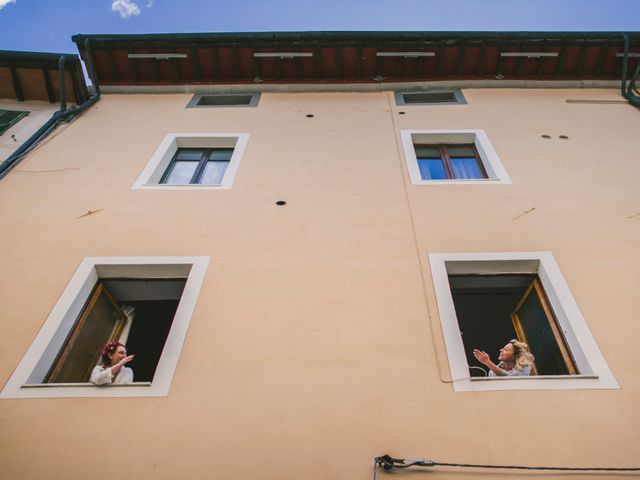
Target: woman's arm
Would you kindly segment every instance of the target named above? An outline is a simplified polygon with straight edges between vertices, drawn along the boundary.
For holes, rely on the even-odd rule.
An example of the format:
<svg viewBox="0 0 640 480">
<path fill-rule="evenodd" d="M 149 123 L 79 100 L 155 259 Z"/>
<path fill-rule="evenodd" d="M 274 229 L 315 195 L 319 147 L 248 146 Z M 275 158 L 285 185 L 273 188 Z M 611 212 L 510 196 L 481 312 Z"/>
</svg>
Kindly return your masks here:
<svg viewBox="0 0 640 480">
<path fill-rule="evenodd" d="M 128 363 L 134 359 L 134 355 L 129 355 L 118 362 L 110 367 L 112 378 L 115 378 L 118 374 L 124 365 Z"/>
<path fill-rule="evenodd" d="M 491 361 L 490 357 L 486 352 L 475 349 L 474 348 L 473 353 L 474 357 L 481 363 L 488 367 L 495 375 L 500 376 L 505 376 L 509 375 L 507 371 L 501 368 Z"/>
</svg>

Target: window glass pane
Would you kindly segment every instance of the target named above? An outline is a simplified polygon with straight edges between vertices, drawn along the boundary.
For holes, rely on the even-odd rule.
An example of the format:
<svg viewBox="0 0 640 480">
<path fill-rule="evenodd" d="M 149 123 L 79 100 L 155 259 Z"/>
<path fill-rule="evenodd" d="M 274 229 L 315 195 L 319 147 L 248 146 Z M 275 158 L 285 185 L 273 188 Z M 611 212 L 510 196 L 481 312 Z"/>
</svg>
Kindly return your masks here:
<svg viewBox="0 0 640 480">
<path fill-rule="evenodd" d="M 444 165 L 441 159 L 418 159 L 418 164 L 422 180 L 426 180 L 447 179 L 447 175 L 445 170 Z"/>
<path fill-rule="evenodd" d="M 204 151 L 203 149 L 179 149 L 176 156 L 176 160 L 195 160 L 197 161 L 201 159 Z"/>
<path fill-rule="evenodd" d="M 230 149 L 222 148 L 216 148 L 211 151 L 209 156 L 209 160 L 218 161 L 230 161 L 233 149 L 229 148 Z"/>
<path fill-rule="evenodd" d="M 221 184 L 229 162 L 223 161 L 208 161 L 205 167 L 204 171 L 199 180 L 198 183 L 202 184 L 213 185 L 217 185 Z"/>
<path fill-rule="evenodd" d="M 198 102 L 199 106 L 232 105 L 250 105 L 252 97 L 252 95 L 203 95 Z"/>
<path fill-rule="evenodd" d="M 169 184 L 173 184 L 180 185 L 189 184 L 192 177 L 198 165 L 198 162 L 192 161 L 175 161 L 172 168 L 164 182 L 164 183 Z"/>
<path fill-rule="evenodd" d="M 447 147 L 448 155 L 451 157 L 471 157 L 475 156 L 475 154 L 471 144 L 465 145 L 448 145 Z"/>
<path fill-rule="evenodd" d="M 451 158 L 451 166 L 452 166 L 455 178 L 460 179 L 464 179 L 485 178 L 481 170 L 475 157 L 469 158 Z"/>
<path fill-rule="evenodd" d="M 454 102 L 457 100 L 452 92 L 423 92 L 419 93 L 407 93 L 403 94 L 404 101 L 406 104 L 419 103 L 433 103 Z"/>
<path fill-rule="evenodd" d="M 531 351 L 535 357 L 535 362 L 539 375 L 560 375 L 569 374 L 559 346 L 549 323 L 555 319 L 549 319 L 546 314 L 542 305 L 541 300 L 534 290 L 532 291 L 524 301 L 517 313 L 526 335 L 526 340 L 529 344 Z"/>
<path fill-rule="evenodd" d="M 415 145 L 416 157 L 421 158 L 441 158 L 440 148 L 436 145 Z"/>
</svg>

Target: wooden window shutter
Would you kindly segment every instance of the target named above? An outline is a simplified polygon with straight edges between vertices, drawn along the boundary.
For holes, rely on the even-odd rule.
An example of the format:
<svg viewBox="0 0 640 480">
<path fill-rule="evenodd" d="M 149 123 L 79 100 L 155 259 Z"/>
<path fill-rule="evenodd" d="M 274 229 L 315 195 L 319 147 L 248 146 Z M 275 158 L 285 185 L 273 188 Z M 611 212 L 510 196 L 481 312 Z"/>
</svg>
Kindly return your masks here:
<svg viewBox="0 0 640 480">
<path fill-rule="evenodd" d="M 126 322 L 126 316 L 104 285 L 100 282 L 92 293 L 63 347 L 46 378 L 44 383 L 67 383 L 88 382 L 91 372 L 100 360 L 100 350 L 102 346 L 110 341 L 117 341 Z"/>
<path fill-rule="evenodd" d="M 517 304 L 511 318 L 519 340 L 528 344 L 536 360 L 532 373 L 543 375 L 577 374 L 577 370 L 563 335 L 558 325 L 540 282 L 536 277 L 531 283 Z"/>
</svg>

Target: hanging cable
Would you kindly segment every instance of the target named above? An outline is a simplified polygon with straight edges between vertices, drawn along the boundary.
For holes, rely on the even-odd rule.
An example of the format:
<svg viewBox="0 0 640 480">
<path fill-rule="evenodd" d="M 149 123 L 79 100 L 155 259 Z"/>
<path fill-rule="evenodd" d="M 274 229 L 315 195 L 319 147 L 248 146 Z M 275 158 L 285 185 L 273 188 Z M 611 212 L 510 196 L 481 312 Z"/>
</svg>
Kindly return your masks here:
<svg viewBox="0 0 640 480">
<path fill-rule="evenodd" d="M 627 472 L 640 471 L 640 467 L 568 467 L 546 466 L 495 465 L 489 464 L 471 464 L 461 463 L 439 462 L 432 460 L 418 460 L 400 459 L 394 458 L 389 455 L 385 455 L 374 458 L 374 480 L 376 476 L 376 467 L 380 467 L 387 471 L 394 469 L 404 469 L 412 467 L 435 467 L 439 466 L 446 467 L 472 468 L 493 469 L 526 470 L 561 471 L 586 471 L 613 472 Z"/>
</svg>

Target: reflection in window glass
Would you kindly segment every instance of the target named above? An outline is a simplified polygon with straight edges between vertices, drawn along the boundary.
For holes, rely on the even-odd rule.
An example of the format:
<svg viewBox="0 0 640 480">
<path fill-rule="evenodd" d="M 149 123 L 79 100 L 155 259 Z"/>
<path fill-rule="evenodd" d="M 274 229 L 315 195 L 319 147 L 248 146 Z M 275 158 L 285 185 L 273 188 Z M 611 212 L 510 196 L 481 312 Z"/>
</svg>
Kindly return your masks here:
<svg viewBox="0 0 640 480">
<path fill-rule="evenodd" d="M 207 162 L 207 163 L 202 176 L 199 183 L 204 184 L 214 185 L 221 184 L 229 162 L 211 161 Z"/>
<path fill-rule="evenodd" d="M 451 163 L 455 178 L 462 179 L 471 179 L 484 178 L 479 166 L 476 158 L 471 157 L 469 158 L 451 158 Z"/>
<path fill-rule="evenodd" d="M 164 183 L 168 184 L 179 185 L 189 184 L 198 165 L 198 162 L 192 161 L 177 161 L 173 163 L 170 171 L 165 179 Z"/>
<path fill-rule="evenodd" d="M 447 179 L 446 169 L 445 171 L 444 165 L 441 159 L 418 159 L 418 164 L 420 171 L 421 176 L 423 180 Z"/>
<path fill-rule="evenodd" d="M 222 183 L 233 153 L 233 148 L 209 148 L 205 149 L 191 148 L 179 148 L 160 183 L 179 185 L 199 184 L 204 185 L 221 185 Z"/>
</svg>

